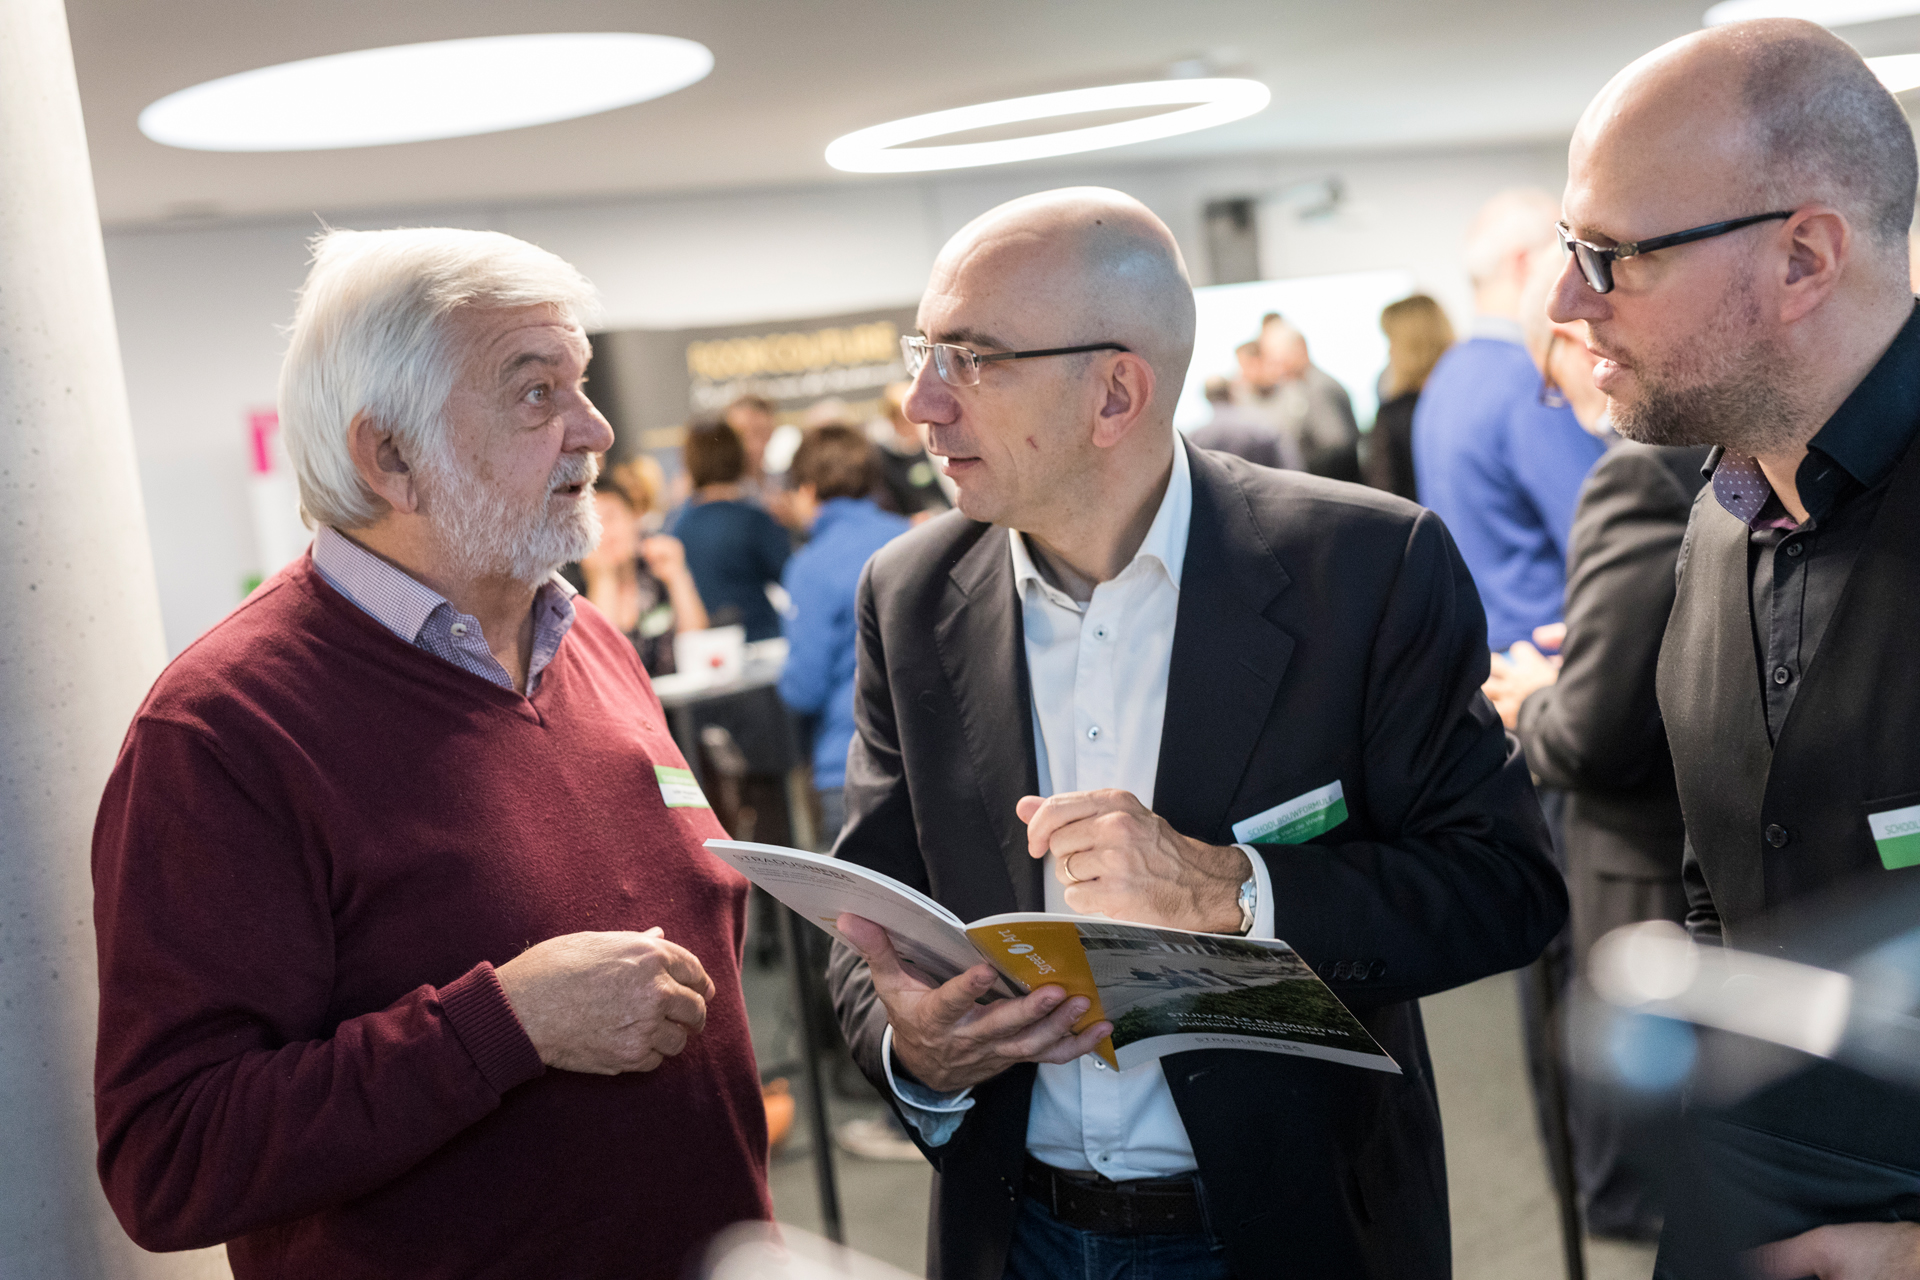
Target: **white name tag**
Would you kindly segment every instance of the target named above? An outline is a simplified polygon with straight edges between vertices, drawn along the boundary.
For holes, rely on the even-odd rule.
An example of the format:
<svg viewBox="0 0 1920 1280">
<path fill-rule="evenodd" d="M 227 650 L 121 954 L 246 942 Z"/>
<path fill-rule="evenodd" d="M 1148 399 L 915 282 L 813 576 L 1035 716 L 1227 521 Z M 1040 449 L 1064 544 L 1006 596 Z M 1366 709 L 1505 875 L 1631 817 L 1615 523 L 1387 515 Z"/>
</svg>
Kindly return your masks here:
<svg viewBox="0 0 1920 1280">
<path fill-rule="evenodd" d="M 1870 829 L 1884 867 L 1890 870 L 1920 865 L 1920 805 L 1867 816 Z"/>
<path fill-rule="evenodd" d="M 1308 792 L 1235 824 L 1232 829 L 1236 842 L 1251 844 L 1300 844 L 1332 829 L 1348 818 L 1342 785 L 1338 780 L 1327 786 Z"/>
<path fill-rule="evenodd" d="M 704 795 L 690 770 L 656 765 L 655 771 L 664 803 L 669 807 L 712 808 Z"/>
</svg>

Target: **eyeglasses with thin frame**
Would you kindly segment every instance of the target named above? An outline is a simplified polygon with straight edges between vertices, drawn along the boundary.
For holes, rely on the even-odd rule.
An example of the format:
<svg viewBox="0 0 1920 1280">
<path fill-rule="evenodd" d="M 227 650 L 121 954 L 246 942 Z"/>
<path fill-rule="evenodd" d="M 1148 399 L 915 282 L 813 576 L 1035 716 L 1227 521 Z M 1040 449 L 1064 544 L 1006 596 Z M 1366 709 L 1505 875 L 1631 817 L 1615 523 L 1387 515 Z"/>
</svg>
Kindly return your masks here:
<svg viewBox="0 0 1920 1280">
<path fill-rule="evenodd" d="M 1708 224 L 1679 232 L 1612 246 L 1598 246 L 1573 237 L 1567 222 L 1555 224 L 1562 250 L 1573 253 L 1583 276 L 1596 293 L 1605 294 L 1613 291 L 1613 262 L 1668 248 L 1712 238 L 1761 222 L 1791 218 L 1793 211 L 1779 211 Z"/>
<path fill-rule="evenodd" d="M 965 387 L 979 385 L 980 365 L 991 362 L 1038 358 L 1107 350 L 1125 352 L 1130 349 L 1121 344 L 1109 342 L 1036 350 L 983 354 L 957 344 L 931 342 L 917 335 L 905 335 L 899 340 L 908 377 L 917 377 L 931 356 L 940 378 L 950 386 Z"/>
</svg>

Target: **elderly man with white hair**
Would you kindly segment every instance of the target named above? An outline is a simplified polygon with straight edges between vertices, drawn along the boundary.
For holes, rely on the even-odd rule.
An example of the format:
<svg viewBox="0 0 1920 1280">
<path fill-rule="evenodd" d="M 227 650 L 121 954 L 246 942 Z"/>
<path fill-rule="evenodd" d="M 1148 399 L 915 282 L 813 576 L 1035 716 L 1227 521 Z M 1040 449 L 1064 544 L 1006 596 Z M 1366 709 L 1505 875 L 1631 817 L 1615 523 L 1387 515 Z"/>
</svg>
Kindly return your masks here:
<svg viewBox="0 0 1920 1280">
<path fill-rule="evenodd" d="M 631 645 L 553 572 L 597 540 L 591 484 L 612 431 L 582 392 L 591 286 L 560 258 L 501 234 L 434 229 L 320 236 L 282 374 L 281 411 L 315 545 L 171 663 L 139 710 L 103 797 L 94 851 L 102 1020 L 96 1072 L 100 1178 L 133 1239 L 156 1250 L 227 1244 L 235 1276 L 680 1276 L 706 1239 L 731 1221 L 767 1217 L 764 1119 L 738 975 L 746 884 L 700 848 L 721 829 L 692 781 Z"/>
</svg>

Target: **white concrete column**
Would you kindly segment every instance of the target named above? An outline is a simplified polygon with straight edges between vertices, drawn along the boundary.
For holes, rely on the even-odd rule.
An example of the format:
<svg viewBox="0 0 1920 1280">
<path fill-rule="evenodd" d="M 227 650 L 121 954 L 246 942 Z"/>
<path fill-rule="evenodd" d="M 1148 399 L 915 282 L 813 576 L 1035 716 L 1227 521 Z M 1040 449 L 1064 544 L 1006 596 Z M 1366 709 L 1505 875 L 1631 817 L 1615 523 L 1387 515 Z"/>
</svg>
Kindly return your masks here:
<svg viewBox="0 0 1920 1280">
<path fill-rule="evenodd" d="M 0 1275 L 52 1280 L 228 1276 L 222 1252 L 147 1255 L 123 1235 L 93 1173 L 92 1065 L 97 1002 L 88 842 L 101 789 L 137 703 L 163 664 L 164 645 L 76 81 L 62 0 L 0 0 Z"/>
</svg>

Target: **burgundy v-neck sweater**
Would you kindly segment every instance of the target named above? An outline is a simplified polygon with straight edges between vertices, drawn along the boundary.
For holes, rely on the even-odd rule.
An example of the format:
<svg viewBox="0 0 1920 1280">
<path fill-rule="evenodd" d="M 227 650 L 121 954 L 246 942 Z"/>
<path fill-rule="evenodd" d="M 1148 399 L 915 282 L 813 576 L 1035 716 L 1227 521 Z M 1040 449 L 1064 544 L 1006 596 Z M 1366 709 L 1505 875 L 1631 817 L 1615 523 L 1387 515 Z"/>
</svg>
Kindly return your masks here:
<svg viewBox="0 0 1920 1280">
<path fill-rule="evenodd" d="M 325 583 L 303 556 L 180 656 L 159 679 L 135 720 L 103 798 L 93 846 L 101 994 L 96 1080 L 100 1178 L 123 1225 L 146 1248 L 179 1249 L 227 1241 L 236 1277 L 680 1277 L 691 1254 L 728 1222 L 768 1216 L 765 1122 L 739 981 L 746 883 L 700 847 L 723 832 L 707 808 L 667 808 L 654 766 L 685 767 L 631 645 L 586 603 L 531 700 L 406 644 Z M 492 970 L 534 943 L 569 932 L 656 927 L 698 956 L 717 988 L 704 1030 L 656 1071 L 604 1077 L 544 1069 Z"/>
</svg>

